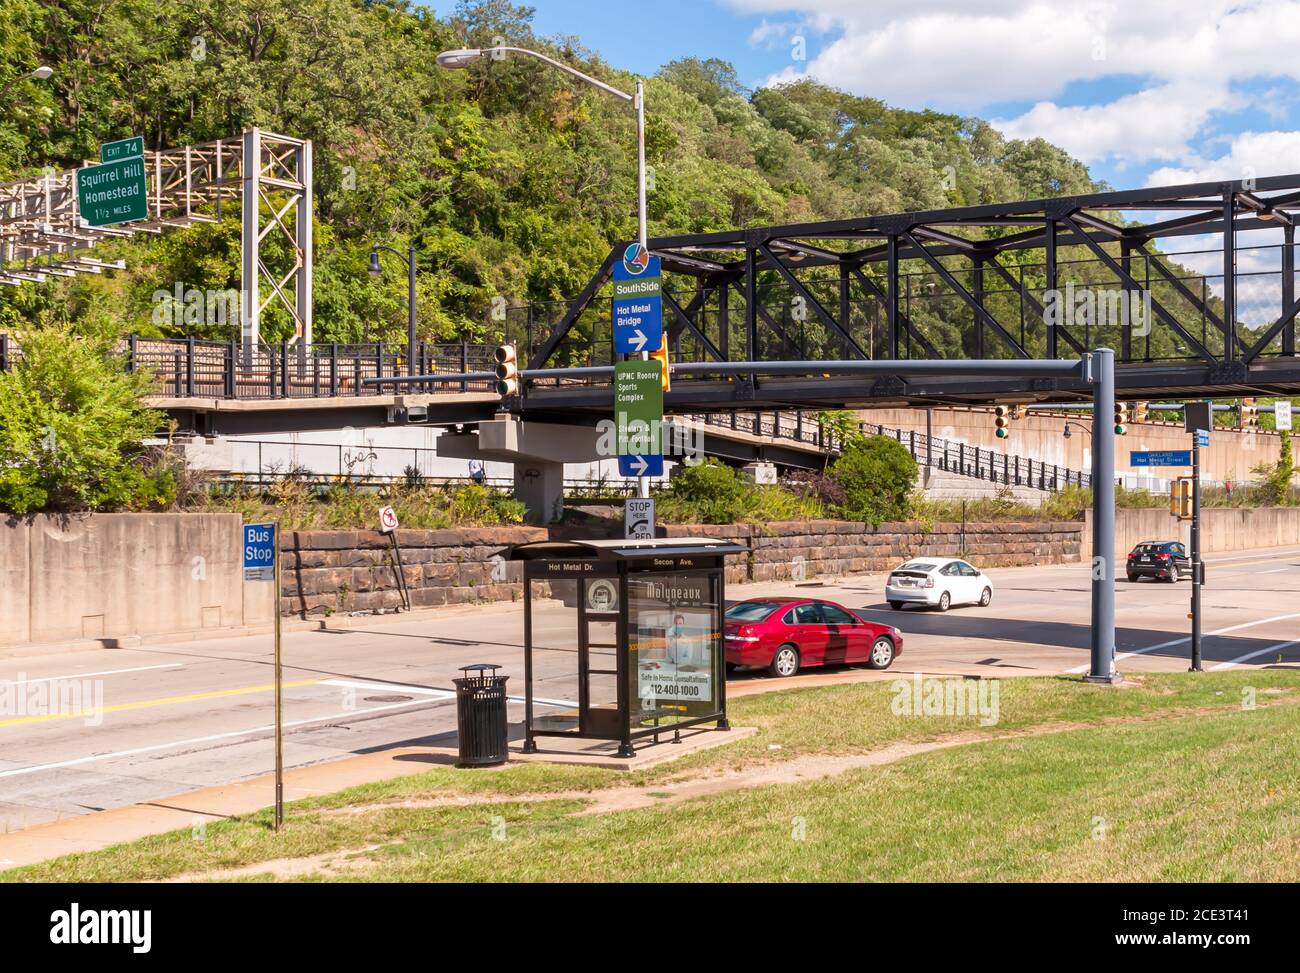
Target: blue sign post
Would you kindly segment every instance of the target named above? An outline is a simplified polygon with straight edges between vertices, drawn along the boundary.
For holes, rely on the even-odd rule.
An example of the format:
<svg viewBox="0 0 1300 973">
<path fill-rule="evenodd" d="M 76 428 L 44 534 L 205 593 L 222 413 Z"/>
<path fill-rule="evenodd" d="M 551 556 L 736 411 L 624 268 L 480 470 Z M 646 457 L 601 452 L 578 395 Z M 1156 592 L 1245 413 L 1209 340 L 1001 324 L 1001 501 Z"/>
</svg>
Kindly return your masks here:
<svg viewBox="0 0 1300 973">
<path fill-rule="evenodd" d="M 659 350 L 663 343 L 663 320 L 660 259 L 636 244 L 631 244 L 613 268 L 614 295 L 612 305 L 612 323 L 615 351 L 622 354 L 631 354 Z"/>
<path fill-rule="evenodd" d="M 275 523 L 245 524 L 243 528 L 244 581 L 273 581 L 272 606 L 274 625 L 274 721 L 275 758 L 275 830 L 280 832 L 283 822 L 283 708 L 282 631 L 280 599 L 281 593 L 281 563 L 278 554 L 280 525 Z"/>
<path fill-rule="evenodd" d="M 244 543 L 243 548 L 244 581 L 273 581 L 276 558 L 275 542 L 276 524 L 245 524 L 243 532 Z"/>
<path fill-rule="evenodd" d="M 1149 451 L 1139 452 L 1135 451 L 1130 453 L 1130 467 L 1188 467 L 1192 465 L 1192 451 L 1185 450 L 1183 451 Z"/>
</svg>

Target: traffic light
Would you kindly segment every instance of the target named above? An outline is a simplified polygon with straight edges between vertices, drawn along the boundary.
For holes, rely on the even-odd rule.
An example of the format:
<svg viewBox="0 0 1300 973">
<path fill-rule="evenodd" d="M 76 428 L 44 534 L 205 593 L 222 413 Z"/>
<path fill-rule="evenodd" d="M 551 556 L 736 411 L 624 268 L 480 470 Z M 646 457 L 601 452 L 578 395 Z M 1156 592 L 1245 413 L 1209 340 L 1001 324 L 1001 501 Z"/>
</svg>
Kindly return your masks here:
<svg viewBox="0 0 1300 973">
<path fill-rule="evenodd" d="M 1253 397 L 1246 397 L 1241 400 L 1240 411 L 1240 423 L 1242 429 L 1256 427 L 1259 425 L 1259 417 L 1258 400 Z"/>
<path fill-rule="evenodd" d="M 1114 418 L 1114 430 L 1115 434 L 1121 436 L 1126 434 L 1129 417 L 1127 403 L 1118 401 L 1115 403 Z"/>
<path fill-rule="evenodd" d="M 995 407 L 995 436 L 1000 439 L 1006 439 L 1009 435 L 1008 424 L 1009 426 L 1010 407 L 1003 405 L 999 405 Z"/>
<path fill-rule="evenodd" d="M 518 393 L 520 386 L 520 379 L 517 359 L 516 348 L 514 344 L 505 344 L 497 346 L 495 354 L 496 366 L 495 371 L 497 378 L 497 392 L 504 398 Z"/>
<path fill-rule="evenodd" d="M 667 342 L 661 340 L 661 347 L 648 353 L 650 360 L 658 360 L 661 364 L 661 387 L 664 392 L 669 391 L 671 386 L 670 375 L 670 370 L 668 358 Z"/>
<path fill-rule="evenodd" d="M 1149 409 L 1149 402 L 1145 400 L 1141 400 L 1134 404 L 1133 422 L 1138 423 L 1145 423 L 1148 421 Z"/>
<path fill-rule="evenodd" d="M 1180 477 L 1171 481 L 1170 504 L 1170 514 L 1181 520 L 1193 518 L 1193 480 L 1189 477 Z"/>
</svg>

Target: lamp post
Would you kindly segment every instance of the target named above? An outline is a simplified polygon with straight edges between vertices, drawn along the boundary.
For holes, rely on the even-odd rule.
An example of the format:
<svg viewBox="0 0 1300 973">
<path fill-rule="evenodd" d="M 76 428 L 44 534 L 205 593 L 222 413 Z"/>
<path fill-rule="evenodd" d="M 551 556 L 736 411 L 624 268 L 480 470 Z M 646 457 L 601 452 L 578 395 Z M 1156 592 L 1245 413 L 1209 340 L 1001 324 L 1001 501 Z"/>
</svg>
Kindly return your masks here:
<svg viewBox="0 0 1300 973">
<path fill-rule="evenodd" d="M 371 246 L 369 272 L 375 278 L 380 277 L 379 251 L 386 251 L 405 261 L 408 272 L 408 316 L 407 339 L 407 368 L 415 369 L 417 352 L 416 311 L 416 250 L 413 244 L 409 246 L 408 254 L 404 256 L 398 251 L 390 247 L 379 245 Z"/>
<path fill-rule="evenodd" d="M 14 85 L 23 80 L 45 80 L 52 76 L 54 70 L 46 65 L 42 65 L 22 75 L 17 76 L 5 84 L 0 90 L 0 98 L 4 97 Z"/>
<path fill-rule="evenodd" d="M 632 105 L 636 118 L 638 181 L 638 242 L 643 250 L 647 245 L 647 225 L 645 143 L 645 102 L 643 81 L 637 80 L 634 94 L 630 94 L 596 79 L 562 62 L 536 51 L 523 48 L 502 46 L 486 49 L 461 49 L 445 51 L 436 56 L 438 66 L 449 69 L 465 68 L 485 54 L 513 53 L 531 57 L 544 62 L 603 91 L 612 96 Z M 649 498 L 649 478 L 642 476 L 638 478 L 638 495 L 642 498 Z M 649 351 L 640 352 L 641 360 L 649 360 Z"/>
</svg>

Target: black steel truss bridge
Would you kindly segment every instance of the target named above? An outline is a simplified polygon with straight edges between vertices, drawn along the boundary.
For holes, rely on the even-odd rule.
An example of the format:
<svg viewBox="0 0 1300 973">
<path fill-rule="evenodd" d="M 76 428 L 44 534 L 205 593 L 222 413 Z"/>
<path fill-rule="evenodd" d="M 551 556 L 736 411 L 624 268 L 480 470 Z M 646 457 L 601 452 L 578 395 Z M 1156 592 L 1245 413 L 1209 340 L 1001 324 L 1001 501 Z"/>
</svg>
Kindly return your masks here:
<svg viewBox="0 0 1300 973">
<path fill-rule="evenodd" d="M 1117 395 L 1127 399 L 1280 394 L 1300 391 L 1300 360 L 1296 351 L 1295 220 L 1300 210 L 1300 174 L 1230 182 L 1216 182 L 657 238 L 649 242 L 665 270 L 665 326 L 674 361 L 693 364 L 674 373 L 666 409 L 697 412 L 771 408 L 1086 401 L 1092 393 L 1080 380 L 1055 378 L 819 374 L 817 361 L 1076 358 L 1093 347 L 1112 347 L 1116 351 Z M 506 335 L 527 351 L 522 394 L 507 406 L 524 414 L 608 412 L 612 400 L 605 369 L 613 360 L 607 281 L 624 247 L 615 247 L 578 297 L 548 315 L 545 308 L 512 309 Z M 808 362 L 804 374 L 709 374 L 709 362 Z"/>
</svg>

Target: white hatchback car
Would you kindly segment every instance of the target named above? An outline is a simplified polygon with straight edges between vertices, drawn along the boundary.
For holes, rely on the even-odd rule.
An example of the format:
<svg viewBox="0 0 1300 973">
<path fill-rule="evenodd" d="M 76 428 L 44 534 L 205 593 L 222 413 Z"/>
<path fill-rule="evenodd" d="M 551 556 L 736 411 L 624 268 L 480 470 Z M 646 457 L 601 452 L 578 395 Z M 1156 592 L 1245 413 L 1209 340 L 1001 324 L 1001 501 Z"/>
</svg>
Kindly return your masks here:
<svg viewBox="0 0 1300 973">
<path fill-rule="evenodd" d="M 886 598 L 891 608 L 898 610 L 909 604 L 926 605 L 945 612 L 951 605 L 967 604 L 990 605 L 995 588 L 989 577 L 964 560 L 922 557 L 906 562 L 892 572 L 887 579 Z"/>
</svg>

